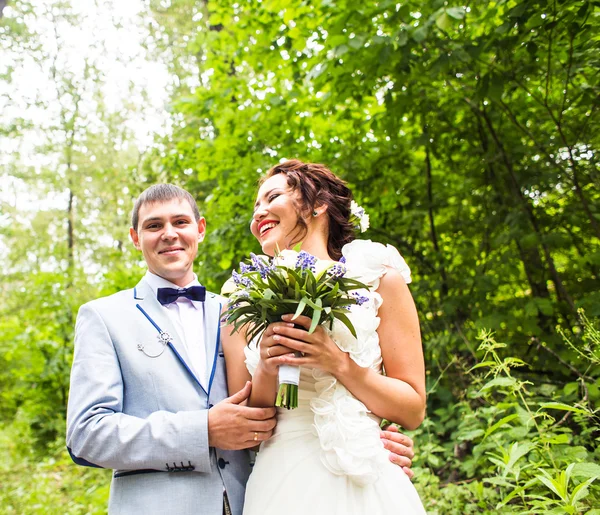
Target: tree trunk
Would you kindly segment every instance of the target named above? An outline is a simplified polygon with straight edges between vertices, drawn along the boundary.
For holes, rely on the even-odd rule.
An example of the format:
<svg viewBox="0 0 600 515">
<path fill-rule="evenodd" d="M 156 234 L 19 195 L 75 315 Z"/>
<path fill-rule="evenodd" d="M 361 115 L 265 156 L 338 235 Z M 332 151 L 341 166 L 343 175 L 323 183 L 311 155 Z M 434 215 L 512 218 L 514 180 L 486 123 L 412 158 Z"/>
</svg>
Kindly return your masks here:
<svg viewBox="0 0 600 515">
<path fill-rule="evenodd" d="M 550 293 L 547 287 L 547 280 L 545 267 L 537 245 L 525 250 L 520 244 L 516 237 L 513 241 L 517 247 L 524 271 L 531 290 L 532 297 L 550 298 Z M 486 133 L 479 117 L 477 117 L 478 132 L 482 148 L 485 155 L 489 155 L 489 145 Z M 552 328 L 552 319 L 538 312 L 538 322 L 543 329 L 547 331 Z M 497 175 L 493 165 L 488 162 L 486 168 L 488 179 L 492 185 L 497 180 Z M 503 199 L 496 188 L 495 204 L 498 209 L 511 203 Z"/>
<path fill-rule="evenodd" d="M 425 166 L 427 190 L 428 216 L 429 220 L 431 241 L 439 261 L 439 269 L 442 280 L 441 289 L 441 294 L 442 298 L 447 296 L 449 291 L 447 276 L 443 261 L 443 256 L 440 250 L 437 235 L 433 205 L 434 205 L 433 198 L 432 169 L 430 155 L 429 138 L 425 124 L 423 127 L 423 133 L 426 139 L 425 148 Z"/>
<path fill-rule="evenodd" d="M 512 163 L 486 112 L 480 109 L 479 114 L 482 116 L 499 151 L 509 176 L 507 182 L 510 191 L 519 201 L 520 207 L 522 208 L 530 222 L 535 232 L 540 238 L 540 242 L 546 262 L 556 289 L 558 296 L 567 303 L 574 315 L 576 315 L 577 310 L 571 297 L 567 291 L 557 270 L 552 255 L 548 246 L 543 240 L 543 235 L 536 216 L 530 204 L 523 194 L 518 183 Z"/>
</svg>

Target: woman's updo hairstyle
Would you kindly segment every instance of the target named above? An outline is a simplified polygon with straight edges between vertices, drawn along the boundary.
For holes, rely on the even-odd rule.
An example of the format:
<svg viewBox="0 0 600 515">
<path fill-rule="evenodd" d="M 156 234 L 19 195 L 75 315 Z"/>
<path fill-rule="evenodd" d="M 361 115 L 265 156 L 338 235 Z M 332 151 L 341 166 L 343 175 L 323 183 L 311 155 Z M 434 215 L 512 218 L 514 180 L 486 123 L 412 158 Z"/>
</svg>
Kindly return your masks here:
<svg viewBox="0 0 600 515">
<path fill-rule="evenodd" d="M 326 214 L 328 218 L 329 233 L 327 245 L 329 256 L 335 260 L 339 260 L 342 256 L 341 250 L 344 245 L 355 239 L 355 228 L 350 222 L 352 194 L 346 183 L 321 164 L 305 163 L 298 160 L 289 160 L 271 168 L 260 182 L 279 174 L 285 174 L 289 186 L 300 193 L 300 199 L 298 203 L 298 227 L 300 231 L 300 235 L 297 241 L 301 241 L 308 230 L 304 218 L 311 216 L 316 207 L 323 205 L 327 206 Z"/>
</svg>

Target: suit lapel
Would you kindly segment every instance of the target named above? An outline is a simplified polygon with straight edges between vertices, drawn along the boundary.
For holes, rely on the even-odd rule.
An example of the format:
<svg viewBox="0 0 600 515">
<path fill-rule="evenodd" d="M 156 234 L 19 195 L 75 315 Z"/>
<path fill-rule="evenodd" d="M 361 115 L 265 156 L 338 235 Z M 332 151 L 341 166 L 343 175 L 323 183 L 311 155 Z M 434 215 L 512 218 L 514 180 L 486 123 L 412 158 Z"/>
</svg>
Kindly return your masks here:
<svg viewBox="0 0 600 515">
<path fill-rule="evenodd" d="M 217 359 L 220 346 L 220 316 L 221 304 L 215 294 L 207 293 L 206 300 L 204 304 L 204 338 L 206 357 L 206 373 L 207 375 L 205 384 L 207 384 L 209 394 L 214 376 Z"/>
<path fill-rule="evenodd" d="M 181 363 L 197 384 L 198 384 L 206 391 L 196 377 L 189 366 L 190 360 L 184 344 L 180 339 L 179 335 L 175 327 L 171 322 L 164 308 L 158 301 L 153 291 L 147 283 L 142 279 L 138 284 L 134 290 L 134 301 L 140 310 L 148 319 L 148 323 L 154 325 L 158 334 L 159 330 L 167 333 L 172 338 L 168 345 L 170 349 Z"/>
</svg>

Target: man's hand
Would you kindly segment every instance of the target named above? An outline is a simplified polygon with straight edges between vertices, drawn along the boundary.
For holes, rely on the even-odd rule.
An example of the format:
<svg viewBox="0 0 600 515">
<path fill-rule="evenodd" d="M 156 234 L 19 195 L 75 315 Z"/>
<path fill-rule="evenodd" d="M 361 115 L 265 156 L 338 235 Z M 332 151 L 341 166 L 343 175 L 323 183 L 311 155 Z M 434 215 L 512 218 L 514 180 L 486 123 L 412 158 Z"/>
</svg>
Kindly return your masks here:
<svg viewBox="0 0 600 515">
<path fill-rule="evenodd" d="M 381 433 L 381 437 L 385 448 L 390 451 L 389 460 L 402 467 L 403 470 L 411 480 L 415 473 L 411 470 L 412 460 L 414 457 L 413 442 L 411 438 L 399 432 L 397 426 L 390 425 L 385 427 Z"/>
<path fill-rule="evenodd" d="M 241 404 L 250 397 L 252 384 L 249 380 L 244 387 L 238 392 L 213 406 L 208 412 L 208 434 L 209 446 L 225 450 L 237 450 L 250 448 L 271 437 L 276 424 L 275 415 L 276 411 L 274 407 L 270 408 L 253 408 Z"/>
</svg>

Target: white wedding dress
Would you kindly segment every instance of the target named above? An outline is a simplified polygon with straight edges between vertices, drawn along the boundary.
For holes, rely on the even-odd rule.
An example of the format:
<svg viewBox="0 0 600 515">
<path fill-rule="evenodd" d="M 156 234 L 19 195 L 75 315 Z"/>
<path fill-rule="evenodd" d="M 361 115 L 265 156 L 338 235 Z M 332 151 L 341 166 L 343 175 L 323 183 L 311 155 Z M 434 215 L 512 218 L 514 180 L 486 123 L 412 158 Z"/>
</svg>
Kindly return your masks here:
<svg viewBox="0 0 600 515">
<path fill-rule="evenodd" d="M 424 508 L 413 485 L 402 469 L 389 461 L 389 451 L 385 450 L 380 439 L 379 419 L 368 411 L 366 407 L 332 376 L 317 369 L 302 368 L 298 396 L 299 408 L 292 410 L 278 409 L 276 430 L 272 438 L 262 444 L 247 486 L 243 515 L 360 515 L 425 514 Z M 336 344 L 361 366 L 370 367 L 381 373 L 382 362 L 377 329 L 379 322 L 377 312 L 382 300 L 376 290 L 387 266 L 397 269 L 409 283 L 411 271 L 395 248 L 363 240 L 356 240 L 344 247 L 343 254 L 346 259 L 347 275 L 368 284 L 371 289 L 359 291 L 370 300 L 361 306 L 353 306 L 349 316 L 357 332 L 355 339 L 342 323 L 334 324 L 331 335 Z M 251 375 L 256 368 L 259 358 L 255 342 L 246 347 L 246 363 Z"/>
</svg>

